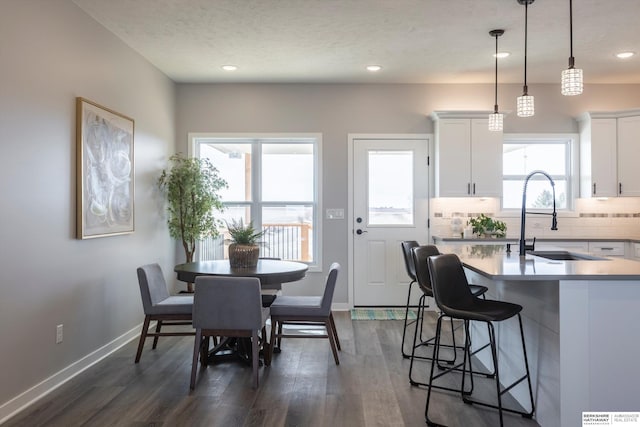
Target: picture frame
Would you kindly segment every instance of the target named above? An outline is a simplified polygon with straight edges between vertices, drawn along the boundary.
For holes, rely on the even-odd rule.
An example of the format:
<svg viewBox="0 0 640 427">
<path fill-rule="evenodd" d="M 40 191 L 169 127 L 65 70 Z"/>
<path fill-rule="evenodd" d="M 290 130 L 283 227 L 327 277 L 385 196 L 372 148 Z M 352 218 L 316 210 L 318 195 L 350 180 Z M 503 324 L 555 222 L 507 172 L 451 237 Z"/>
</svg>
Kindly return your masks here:
<svg viewBox="0 0 640 427">
<path fill-rule="evenodd" d="M 76 97 L 76 203 L 77 207 L 76 218 L 76 238 L 86 239 L 134 233 L 134 120 L 122 114 L 81 97 Z"/>
</svg>

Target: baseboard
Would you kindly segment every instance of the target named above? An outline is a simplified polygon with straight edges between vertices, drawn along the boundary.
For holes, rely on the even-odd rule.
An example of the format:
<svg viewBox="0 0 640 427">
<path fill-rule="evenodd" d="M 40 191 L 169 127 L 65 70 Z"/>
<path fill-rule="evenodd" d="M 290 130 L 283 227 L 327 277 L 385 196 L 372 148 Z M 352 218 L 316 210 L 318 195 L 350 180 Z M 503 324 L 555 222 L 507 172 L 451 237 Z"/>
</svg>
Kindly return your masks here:
<svg viewBox="0 0 640 427">
<path fill-rule="evenodd" d="M 124 334 L 63 369 L 15 397 L 0 406 L 0 424 L 2 424 L 38 400 L 70 380 L 74 377 L 102 360 L 131 341 L 138 338 L 142 327 L 142 323 Z"/>
<path fill-rule="evenodd" d="M 332 306 L 332 311 L 349 311 L 351 307 L 350 307 L 348 303 L 333 303 Z"/>
</svg>

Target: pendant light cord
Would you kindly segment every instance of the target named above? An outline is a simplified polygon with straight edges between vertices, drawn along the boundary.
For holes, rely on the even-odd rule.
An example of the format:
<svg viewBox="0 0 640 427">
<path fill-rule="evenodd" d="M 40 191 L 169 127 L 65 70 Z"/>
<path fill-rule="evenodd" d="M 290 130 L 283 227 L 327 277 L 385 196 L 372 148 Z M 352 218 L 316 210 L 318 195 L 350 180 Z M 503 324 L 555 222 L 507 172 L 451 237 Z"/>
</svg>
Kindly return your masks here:
<svg viewBox="0 0 640 427">
<path fill-rule="evenodd" d="M 569 0 L 570 8 L 570 53 L 569 64 L 569 68 L 574 68 L 573 43 L 573 28 L 572 24 L 573 20 L 572 15 L 572 0 Z"/>
<path fill-rule="evenodd" d="M 528 95 L 527 78 L 527 46 L 528 24 L 528 7 L 529 1 L 525 1 L 525 38 L 524 61 L 524 80 L 523 95 Z"/>
<path fill-rule="evenodd" d="M 495 46 L 496 44 L 495 53 L 495 94 L 494 113 L 497 114 L 498 112 L 497 89 L 498 79 L 498 40 L 499 34 L 496 33 L 495 38 Z"/>
</svg>

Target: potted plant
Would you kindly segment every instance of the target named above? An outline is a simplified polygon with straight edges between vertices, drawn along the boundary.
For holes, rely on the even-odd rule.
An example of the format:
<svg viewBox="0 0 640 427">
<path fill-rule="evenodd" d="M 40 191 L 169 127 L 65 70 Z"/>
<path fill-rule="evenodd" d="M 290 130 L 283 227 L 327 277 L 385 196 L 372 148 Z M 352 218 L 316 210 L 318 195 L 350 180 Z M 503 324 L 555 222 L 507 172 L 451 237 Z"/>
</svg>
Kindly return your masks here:
<svg viewBox="0 0 640 427">
<path fill-rule="evenodd" d="M 216 211 L 220 212 L 224 209 L 218 192 L 222 189 L 227 187 L 227 182 L 218 175 L 218 171 L 207 158 L 185 158 L 180 154 L 176 154 L 168 158 L 172 168 L 163 171 L 158 180 L 159 187 L 165 191 L 168 203 L 168 222 L 169 232 L 172 237 L 181 241 L 185 254 L 186 262 L 193 262 L 197 241 L 207 237 L 216 237 L 220 234 L 218 228 L 222 222 L 213 216 Z M 193 292 L 193 283 L 188 283 L 187 292 Z"/>
<path fill-rule="evenodd" d="M 480 214 L 480 216 L 476 218 L 472 218 L 468 220 L 468 225 L 472 226 L 473 233 L 481 237 L 498 237 L 502 238 L 506 236 L 506 223 L 502 221 L 492 219 L 484 214 Z"/>
<path fill-rule="evenodd" d="M 265 231 L 257 231 L 254 227 L 252 221 L 245 225 L 241 218 L 239 221 L 233 220 L 231 224 L 227 223 L 227 227 L 230 238 L 230 244 L 228 249 L 230 266 L 233 268 L 251 268 L 257 266 L 259 255 L 259 240 L 263 235 Z"/>
</svg>

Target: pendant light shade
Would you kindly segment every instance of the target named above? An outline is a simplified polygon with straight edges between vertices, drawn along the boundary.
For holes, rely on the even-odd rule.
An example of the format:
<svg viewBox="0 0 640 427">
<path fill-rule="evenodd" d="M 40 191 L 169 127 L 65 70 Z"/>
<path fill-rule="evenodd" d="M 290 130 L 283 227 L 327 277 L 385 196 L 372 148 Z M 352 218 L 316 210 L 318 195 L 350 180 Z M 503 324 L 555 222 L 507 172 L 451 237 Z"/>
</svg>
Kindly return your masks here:
<svg viewBox="0 0 640 427">
<path fill-rule="evenodd" d="M 524 95 L 517 97 L 517 115 L 520 117 L 529 117 L 534 116 L 535 110 L 534 97 L 527 94 L 525 89 Z"/>
<path fill-rule="evenodd" d="M 528 5 L 534 2 L 534 0 L 517 0 L 518 3 L 525 6 L 525 37 L 524 60 L 524 76 L 523 95 L 517 98 L 517 115 L 520 117 L 529 117 L 535 115 L 534 97 L 528 94 L 527 79 L 527 43 L 528 27 L 527 29 L 528 21 Z"/>
<path fill-rule="evenodd" d="M 570 47 L 569 68 L 562 72 L 561 81 L 561 91 L 562 95 L 569 96 L 580 95 L 583 91 L 583 70 L 574 68 L 573 44 L 572 15 L 572 0 L 569 0 L 570 12 Z"/>
<path fill-rule="evenodd" d="M 489 119 L 488 126 L 489 131 L 503 131 L 503 114 L 499 113 L 497 97 L 498 77 L 498 37 L 504 34 L 504 30 L 500 29 L 496 29 L 489 32 L 490 36 L 495 37 L 495 86 L 494 112 L 489 115 Z"/>
</svg>

